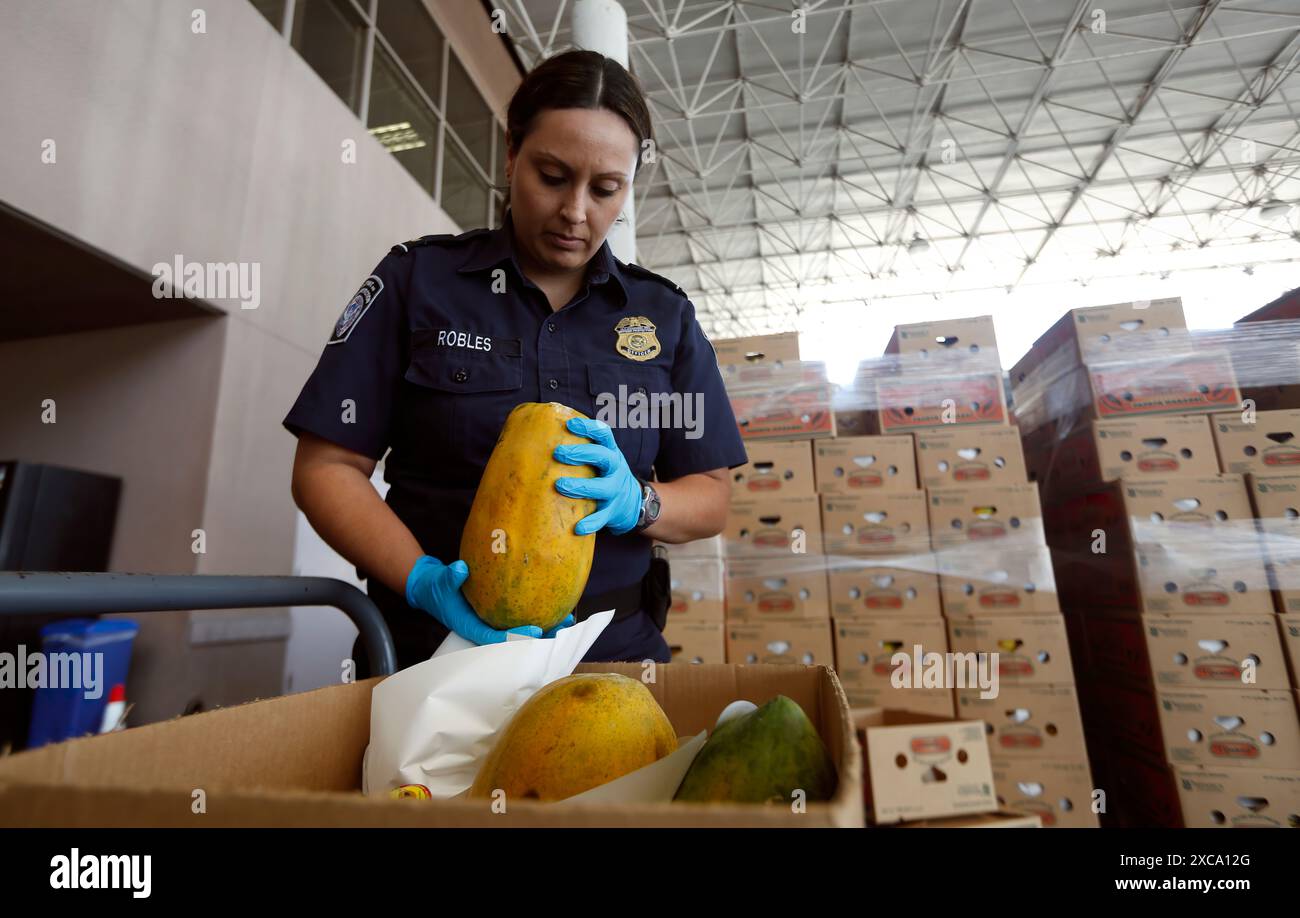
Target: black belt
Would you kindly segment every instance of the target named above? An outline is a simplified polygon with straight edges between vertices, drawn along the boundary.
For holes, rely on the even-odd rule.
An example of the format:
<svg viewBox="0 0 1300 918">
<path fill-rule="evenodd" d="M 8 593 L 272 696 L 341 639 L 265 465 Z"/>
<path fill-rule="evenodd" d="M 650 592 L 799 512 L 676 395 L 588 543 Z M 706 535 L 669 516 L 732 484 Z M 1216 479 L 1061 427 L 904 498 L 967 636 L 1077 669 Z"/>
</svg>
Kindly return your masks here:
<svg viewBox="0 0 1300 918">
<path fill-rule="evenodd" d="M 583 621 L 595 613 L 611 609 L 616 610 L 612 621 L 619 621 L 630 617 L 643 610 L 649 615 L 661 632 L 664 628 L 670 600 L 670 581 L 668 563 L 664 558 L 652 558 L 648 572 L 642 580 L 594 595 L 584 596 L 579 602 L 573 613 L 576 621 Z"/>
</svg>

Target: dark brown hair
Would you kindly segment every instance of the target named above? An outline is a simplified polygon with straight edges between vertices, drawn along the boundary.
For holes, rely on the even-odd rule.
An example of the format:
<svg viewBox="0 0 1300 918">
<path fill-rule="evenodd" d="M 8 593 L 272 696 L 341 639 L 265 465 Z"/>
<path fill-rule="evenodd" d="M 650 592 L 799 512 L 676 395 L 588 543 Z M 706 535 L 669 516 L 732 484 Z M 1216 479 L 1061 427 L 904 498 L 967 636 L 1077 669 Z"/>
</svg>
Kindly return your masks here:
<svg viewBox="0 0 1300 918">
<path fill-rule="evenodd" d="M 653 139 L 650 113 L 642 90 L 635 78 L 618 62 L 597 52 L 588 50 L 571 50 L 548 58 L 528 73 L 514 93 L 507 109 L 508 142 L 511 151 L 517 154 L 537 115 L 547 109 L 608 109 L 622 118 L 637 138 L 636 170 L 641 164 L 644 141 Z"/>
</svg>

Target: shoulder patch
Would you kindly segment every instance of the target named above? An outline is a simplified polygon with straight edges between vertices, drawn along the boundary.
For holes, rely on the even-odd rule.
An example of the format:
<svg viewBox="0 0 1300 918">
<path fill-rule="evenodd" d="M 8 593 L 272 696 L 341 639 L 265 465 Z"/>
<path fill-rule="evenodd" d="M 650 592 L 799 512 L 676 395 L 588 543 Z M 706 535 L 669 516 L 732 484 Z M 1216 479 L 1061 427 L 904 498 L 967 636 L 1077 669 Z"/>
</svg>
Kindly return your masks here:
<svg viewBox="0 0 1300 918">
<path fill-rule="evenodd" d="M 486 228 L 481 228 L 458 234 L 438 234 L 426 235 L 419 238 L 395 245 L 390 250 L 390 254 L 403 255 L 418 247 L 433 245 L 450 244 L 458 244 L 469 241 L 491 231 Z"/>
<path fill-rule="evenodd" d="M 618 262 L 622 269 L 635 276 L 655 281 L 668 287 L 684 297 L 686 296 L 685 292 L 675 283 L 669 279 L 661 275 L 655 273 L 635 263 L 626 263 Z"/>
<path fill-rule="evenodd" d="M 363 283 L 357 293 L 347 305 L 337 321 L 327 346 L 346 342 L 351 333 L 374 301 L 384 289 L 383 281 L 377 275 L 371 275 Z"/>
</svg>

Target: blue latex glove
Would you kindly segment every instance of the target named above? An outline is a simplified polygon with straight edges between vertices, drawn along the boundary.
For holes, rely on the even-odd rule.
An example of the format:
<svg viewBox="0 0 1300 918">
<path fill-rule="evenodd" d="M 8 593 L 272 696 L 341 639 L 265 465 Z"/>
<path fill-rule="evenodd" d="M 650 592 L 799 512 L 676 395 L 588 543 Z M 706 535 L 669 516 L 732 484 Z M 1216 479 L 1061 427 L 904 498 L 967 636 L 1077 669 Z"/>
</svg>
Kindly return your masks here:
<svg viewBox="0 0 1300 918">
<path fill-rule="evenodd" d="M 574 614 L 570 614 L 558 624 L 552 628 L 543 633 L 541 637 L 548 638 L 553 638 L 561 630 L 573 626 L 575 622 Z"/>
<path fill-rule="evenodd" d="M 542 637 L 542 630 L 536 626 L 521 626 L 506 631 L 494 629 L 477 616 L 461 592 L 461 587 L 470 574 L 466 563 L 458 559 L 449 566 L 426 554 L 418 560 L 408 575 L 405 591 L 408 604 L 427 612 L 453 632 L 478 645 L 505 642 L 507 633 L 523 634 L 532 637 Z M 546 636 L 553 636 L 563 623 Z"/>
<path fill-rule="evenodd" d="M 574 531 L 579 535 L 591 534 L 603 528 L 616 535 L 626 534 L 635 527 L 640 517 L 643 495 L 641 487 L 617 445 L 610 427 L 602 421 L 583 418 L 570 418 L 565 425 L 569 431 L 592 440 L 592 444 L 558 445 L 552 454 L 557 461 L 575 465 L 592 465 L 600 474 L 594 478 L 561 477 L 556 480 L 556 490 L 568 497 L 596 500 L 598 509 L 578 522 Z"/>
</svg>

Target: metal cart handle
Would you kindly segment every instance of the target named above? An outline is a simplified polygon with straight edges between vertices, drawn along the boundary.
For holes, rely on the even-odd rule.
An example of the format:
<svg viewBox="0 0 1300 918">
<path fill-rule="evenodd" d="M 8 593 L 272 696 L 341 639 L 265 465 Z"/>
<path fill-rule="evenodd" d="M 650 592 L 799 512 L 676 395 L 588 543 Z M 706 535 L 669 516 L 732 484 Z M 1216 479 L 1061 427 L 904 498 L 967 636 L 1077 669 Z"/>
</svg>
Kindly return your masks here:
<svg viewBox="0 0 1300 918">
<path fill-rule="evenodd" d="M 389 629 L 372 600 L 355 587 L 337 579 L 318 577 L 212 575 L 167 575 L 114 573 L 46 572 L 0 572 L 0 615 L 67 615 L 277 607 L 284 606 L 332 606 L 346 613 L 359 630 L 372 675 L 389 675 L 396 671 L 395 647 Z"/>
</svg>

